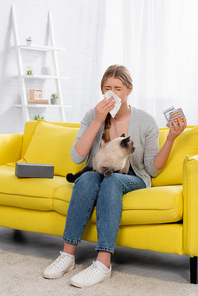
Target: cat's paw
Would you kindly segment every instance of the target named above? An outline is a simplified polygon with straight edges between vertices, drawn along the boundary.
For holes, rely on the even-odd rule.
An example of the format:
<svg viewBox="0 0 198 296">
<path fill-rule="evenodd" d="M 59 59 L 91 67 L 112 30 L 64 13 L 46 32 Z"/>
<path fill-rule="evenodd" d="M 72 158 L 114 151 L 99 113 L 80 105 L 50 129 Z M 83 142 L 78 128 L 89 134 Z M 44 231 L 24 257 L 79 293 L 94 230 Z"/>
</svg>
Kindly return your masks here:
<svg viewBox="0 0 198 296">
<path fill-rule="evenodd" d="M 108 170 L 104 172 L 104 176 L 107 177 L 111 176 L 113 173 L 113 171 L 112 170 Z"/>
<path fill-rule="evenodd" d="M 75 179 L 74 180 L 74 175 L 71 173 L 70 173 L 66 175 L 66 180 L 71 183 L 74 183 Z"/>
</svg>

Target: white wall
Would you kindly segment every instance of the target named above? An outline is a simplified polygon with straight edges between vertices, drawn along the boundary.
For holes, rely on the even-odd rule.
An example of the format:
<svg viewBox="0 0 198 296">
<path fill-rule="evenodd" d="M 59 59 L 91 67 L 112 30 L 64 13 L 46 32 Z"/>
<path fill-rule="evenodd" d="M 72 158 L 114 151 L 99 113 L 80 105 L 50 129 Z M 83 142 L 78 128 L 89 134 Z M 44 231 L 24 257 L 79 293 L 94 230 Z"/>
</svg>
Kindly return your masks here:
<svg viewBox="0 0 198 296">
<path fill-rule="evenodd" d="M 20 92 L 17 74 L 16 52 L 15 54 L 12 26 L 11 3 L 15 5 L 20 44 L 25 44 L 27 37 L 31 36 L 34 44 L 45 45 L 49 45 L 48 22 L 48 11 L 52 11 L 56 43 L 57 47 L 65 47 L 67 51 L 58 53 L 58 57 L 60 72 L 60 76 L 69 76 L 70 80 L 61 80 L 64 102 L 64 104 L 72 104 L 72 109 L 65 109 L 66 121 L 75 122 L 80 122 L 85 112 L 96 104 L 100 98 L 100 85 L 102 62 L 102 54 L 104 34 L 105 18 L 105 0 L 99 0 L 95 1 L 91 0 L 55 0 L 0 0 L 0 133 L 15 133 L 22 132 L 24 127 L 22 110 L 13 106 L 20 103 Z M 23 56 L 24 72 L 27 65 L 32 65 L 34 69 L 34 74 L 41 74 L 41 68 L 45 65 L 52 67 L 51 53 L 27 51 L 23 51 Z M 26 90 L 29 94 L 29 89 L 42 89 L 44 98 L 49 99 L 51 94 L 55 92 L 55 83 L 51 80 L 38 81 L 27 81 L 27 85 Z M 47 120 L 60 121 L 58 109 L 46 109 L 40 108 L 30 111 L 30 118 L 39 113 L 42 116 Z"/>
</svg>

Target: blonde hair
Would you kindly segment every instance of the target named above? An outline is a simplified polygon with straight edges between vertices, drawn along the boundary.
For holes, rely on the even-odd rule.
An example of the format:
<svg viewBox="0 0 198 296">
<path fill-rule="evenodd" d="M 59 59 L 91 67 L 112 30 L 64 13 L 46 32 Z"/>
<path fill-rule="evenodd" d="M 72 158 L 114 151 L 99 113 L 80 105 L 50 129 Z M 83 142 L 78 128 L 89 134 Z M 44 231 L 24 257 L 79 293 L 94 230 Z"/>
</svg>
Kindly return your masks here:
<svg viewBox="0 0 198 296">
<path fill-rule="evenodd" d="M 101 82 L 101 90 L 103 94 L 104 92 L 104 88 L 106 80 L 110 77 L 117 78 L 121 80 L 128 88 L 132 88 L 133 89 L 132 79 L 130 73 L 126 67 L 124 66 L 115 64 L 115 65 L 108 67 L 103 76 Z M 102 138 L 105 142 L 105 143 L 109 141 L 110 141 L 109 129 L 111 125 L 111 120 L 110 122 L 111 116 L 109 112 L 105 120 L 105 125 Z"/>
</svg>

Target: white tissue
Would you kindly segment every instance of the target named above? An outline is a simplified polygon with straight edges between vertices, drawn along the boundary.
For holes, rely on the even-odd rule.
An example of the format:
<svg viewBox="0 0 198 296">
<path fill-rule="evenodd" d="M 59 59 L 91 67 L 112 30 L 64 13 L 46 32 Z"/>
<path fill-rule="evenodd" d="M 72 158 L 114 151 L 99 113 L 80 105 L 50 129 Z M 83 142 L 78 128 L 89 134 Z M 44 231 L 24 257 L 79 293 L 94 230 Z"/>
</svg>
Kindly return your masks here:
<svg viewBox="0 0 198 296">
<path fill-rule="evenodd" d="M 118 111 L 119 111 L 121 104 L 121 100 L 115 93 L 114 94 L 111 90 L 107 92 L 103 95 L 104 97 L 104 98 L 108 99 L 112 97 L 114 98 L 115 102 L 115 107 L 110 111 L 109 112 L 113 118 L 114 118 Z"/>
</svg>

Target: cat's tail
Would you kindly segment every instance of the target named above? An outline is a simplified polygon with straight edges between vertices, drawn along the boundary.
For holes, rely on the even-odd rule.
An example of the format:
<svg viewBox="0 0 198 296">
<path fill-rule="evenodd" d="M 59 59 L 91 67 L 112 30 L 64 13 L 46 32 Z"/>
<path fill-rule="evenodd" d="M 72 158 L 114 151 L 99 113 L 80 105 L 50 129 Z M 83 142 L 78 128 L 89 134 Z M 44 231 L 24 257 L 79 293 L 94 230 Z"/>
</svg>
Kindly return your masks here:
<svg viewBox="0 0 198 296">
<path fill-rule="evenodd" d="M 74 183 L 77 178 L 81 176 L 84 172 L 91 171 L 93 170 L 92 167 L 84 167 L 84 168 L 75 174 L 69 173 L 66 175 L 66 180 L 71 183 Z"/>
</svg>

